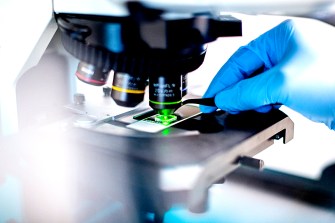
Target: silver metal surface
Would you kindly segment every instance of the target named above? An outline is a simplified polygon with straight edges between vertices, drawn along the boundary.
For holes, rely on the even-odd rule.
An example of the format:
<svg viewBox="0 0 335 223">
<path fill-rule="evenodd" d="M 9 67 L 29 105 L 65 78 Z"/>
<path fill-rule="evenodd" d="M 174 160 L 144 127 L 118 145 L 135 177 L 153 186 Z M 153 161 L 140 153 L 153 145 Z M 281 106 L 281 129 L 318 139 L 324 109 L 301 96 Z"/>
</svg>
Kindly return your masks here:
<svg viewBox="0 0 335 223">
<path fill-rule="evenodd" d="M 92 125 L 77 125 L 80 115 L 74 115 L 71 119 L 34 131 L 1 142 L 1 148 L 11 148 L 10 154 L 5 156 L 10 172 L 15 172 L 22 181 L 25 215 L 29 221 L 45 221 L 54 219 L 59 222 L 76 222 L 89 219 L 104 208 L 108 208 L 111 203 L 118 204 L 117 211 L 112 211 L 104 217 L 110 222 L 140 223 L 147 222 L 144 213 L 155 213 L 156 221 L 160 222 L 166 211 L 176 204 L 184 204 L 193 212 L 206 212 L 208 190 L 212 185 L 222 181 L 227 175 L 240 166 L 239 159 L 245 156 L 251 157 L 270 146 L 275 138 L 283 138 L 285 143 L 293 138 L 293 123 L 282 111 L 274 110 L 266 114 L 248 112 L 237 115 L 231 115 L 221 112 L 209 115 L 200 114 L 185 121 L 156 133 L 141 132 L 125 127 L 131 122 L 132 112 L 109 119 L 100 120 Z M 13 165 L 18 170 L 12 171 Z"/>
<path fill-rule="evenodd" d="M 187 204 L 188 208 L 193 212 L 206 212 L 208 190 L 214 183 L 219 182 L 240 165 L 239 158 L 245 156 L 253 156 L 272 145 L 274 139 L 283 138 L 285 144 L 293 138 L 293 122 L 282 112 L 275 110 L 267 114 L 262 114 L 254 112 L 248 112 L 238 115 L 229 115 L 223 112 L 212 115 L 199 115 L 187 120 L 179 125 L 173 126 L 155 134 L 136 131 L 126 127 L 132 119 L 124 117 L 101 124 L 92 129 L 80 130 L 75 134 L 84 140 L 84 144 L 89 144 L 100 151 L 104 151 L 112 156 L 116 154 L 121 157 L 125 162 L 123 166 L 134 168 L 132 174 L 124 177 L 131 181 L 139 181 L 146 194 L 152 198 L 155 202 L 160 204 L 157 212 L 162 213 L 169 208 L 172 204 L 179 203 Z M 145 190 L 156 191 L 154 195 Z M 146 206 L 142 204 L 141 209 Z"/>
</svg>

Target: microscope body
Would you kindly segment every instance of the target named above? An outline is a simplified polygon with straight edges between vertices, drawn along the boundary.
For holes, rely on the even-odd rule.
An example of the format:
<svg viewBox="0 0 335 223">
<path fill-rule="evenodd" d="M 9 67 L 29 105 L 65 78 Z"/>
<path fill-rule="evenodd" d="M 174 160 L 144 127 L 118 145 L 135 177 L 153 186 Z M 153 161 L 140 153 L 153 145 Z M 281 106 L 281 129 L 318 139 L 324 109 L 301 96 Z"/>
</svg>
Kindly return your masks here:
<svg viewBox="0 0 335 223">
<path fill-rule="evenodd" d="M 93 15 L 58 12 L 54 15 L 61 31 L 63 44 L 66 50 L 81 61 L 76 72 L 78 79 L 89 84 L 100 86 L 105 85 L 110 73 L 114 73 L 113 82 L 111 88 L 111 96 L 119 106 L 134 107 L 144 100 L 145 88 L 149 87 L 149 104 L 157 113 L 170 115 L 177 108 L 181 105 L 183 96 L 187 95 L 187 73 L 195 70 L 203 63 L 206 52 L 206 44 L 224 36 L 242 36 L 241 21 L 232 17 L 221 17 L 210 12 L 188 13 L 173 13 L 158 9 L 148 8 L 138 2 L 129 1 L 124 4 L 126 15 Z"/>
<path fill-rule="evenodd" d="M 0 36 L 0 42 L 1 48 L 0 52 L 2 75 L 0 99 L 0 128 L 1 135 L 8 135 L 17 132 L 19 128 L 18 119 L 17 88 L 17 84 L 22 76 L 31 68 L 37 65 L 49 43 L 57 30 L 57 26 L 53 18 L 52 5 L 52 1 L 43 1 L 35 0 L 30 2 L 20 1 L 2 1 L 0 5 L 1 15 L 0 23 L 2 31 Z M 39 8 L 33 7 L 32 9 L 31 5 L 39 5 Z M 21 5 L 21 7 L 16 6 Z M 29 8 L 32 10 L 27 10 Z"/>
<path fill-rule="evenodd" d="M 181 2 L 175 1 L 149 1 L 105 0 L 98 3 L 93 0 L 79 1 L 57 0 L 51 1 L 33 0 L 28 3 L 22 0 L 5 1 L 6 11 L 11 12 L 16 11 L 17 4 L 40 5 L 29 11 L 22 7 L 20 20 L 15 21 L 15 27 L 21 27 L 13 39 L 11 31 L 0 37 L 0 64 L 6 74 L 0 84 L 0 126 L 2 135 L 10 135 L 46 119 L 50 120 L 62 113 L 63 105 L 70 103 L 76 90 L 75 75 L 80 81 L 97 86 L 104 86 L 110 76 L 114 76 L 110 96 L 119 106 L 136 107 L 144 98 L 145 88 L 149 88 L 149 105 L 156 113 L 173 112 L 181 103 L 182 99 L 187 93 L 187 74 L 202 65 L 206 54 L 206 44 L 220 37 L 242 35 L 242 26 L 241 21 L 230 16 L 223 17 L 212 13 L 214 5 L 225 5 L 214 0 L 206 2 L 186 0 Z M 101 208 L 110 208 L 106 194 L 113 188 L 112 195 L 127 204 L 124 215 L 130 210 L 132 222 L 144 222 L 143 212 L 156 212 L 159 223 L 164 213 L 175 202 L 187 203 L 195 212 L 202 212 L 206 210 L 207 190 L 212 184 L 221 180 L 228 173 L 239 166 L 238 159 L 243 155 L 252 156 L 270 145 L 275 137 L 283 137 L 286 143 L 293 138 L 293 123 L 283 114 L 276 112 L 265 117 L 259 115 L 254 128 L 246 126 L 249 115 L 239 120 L 221 113 L 211 118 L 200 116 L 190 121 L 191 126 L 186 125 L 156 134 L 140 133 L 126 128 L 128 123 L 119 121 L 131 115 L 122 116 L 119 120 L 116 116 L 92 126 L 76 129 L 70 134 L 66 133 L 66 140 L 72 138 L 80 142 L 78 149 L 70 143 L 59 150 L 52 144 L 58 145 L 63 140 L 55 141 L 61 132 L 57 132 L 55 138 L 43 134 L 26 137 L 27 141 L 34 140 L 31 151 L 26 149 L 25 152 L 37 151 L 36 156 L 29 154 L 27 160 L 34 164 L 30 171 L 26 170 L 22 173 L 39 173 L 46 161 L 64 161 L 62 157 L 47 157 L 48 153 L 44 148 L 49 148 L 53 151 L 63 152 L 68 149 L 75 153 L 74 160 L 80 169 L 68 170 L 60 168 L 63 174 L 60 179 L 68 177 L 70 183 L 83 186 L 78 190 L 71 188 L 59 197 L 71 200 L 70 196 L 79 192 L 80 203 L 60 202 L 66 206 L 59 208 L 58 203 L 52 203 L 55 212 L 49 212 L 57 219 L 63 218 L 55 213 L 59 210 L 69 213 L 69 222 L 77 218 L 77 204 L 96 199 Z M 28 182 L 28 199 L 34 200 L 29 190 L 51 197 L 47 201 L 57 200 L 57 194 L 49 194 L 47 190 L 42 192 L 39 188 L 41 182 L 49 185 L 48 179 L 38 175 L 23 178 Z M 183 169 L 191 167 L 192 178 L 186 186 L 175 178 L 172 183 L 168 180 L 162 182 L 162 176 L 179 167 Z M 261 3 L 256 1 L 254 7 L 242 7 L 242 2 L 238 7 L 227 0 L 228 9 L 245 12 L 260 12 L 262 8 Z M 39 206 L 35 211 L 33 206 L 27 209 L 32 220 L 44 208 L 37 202 Z M 211 132 L 205 132 L 204 127 L 208 122 L 213 123 Z M 71 178 L 71 174 L 77 171 L 80 180 Z M 59 189 L 57 184 L 50 184 L 55 191 Z M 67 186 L 69 182 L 60 184 L 61 188 Z M 301 1 L 306 8 L 312 5 Z M 44 156 L 42 161 L 38 159 L 40 153 Z M 14 24 L 4 27 L 11 30 Z M 40 140 L 40 136 L 45 136 L 45 142 Z M 222 145 L 222 139 L 226 139 L 227 144 Z M 86 218 L 91 213 L 83 213 Z M 272 8 L 268 4 L 265 10 Z M 93 204 L 90 211 L 95 211 Z M 8 13 L 0 13 L 9 17 Z M 184 178 L 191 177 L 183 174 Z"/>
<path fill-rule="evenodd" d="M 196 0 L 170 1 L 143 0 L 139 1 L 119 0 L 102 0 L 98 3 L 91 0 L 82 1 L 76 0 L 69 1 L 63 0 L 46 1 L 34 0 L 27 2 L 20 0 L 10 1 L 6 0 L 1 2 L 1 26 L 3 31 L 0 37 L 1 55 L 1 66 L 4 74 L 1 83 L 0 105 L 1 113 L 0 120 L 1 134 L 6 135 L 18 132 L 21 120 L 28 117 L 24 108 L 20 108 L 17 96 L 18 89 L 17 85 L 21 77 L 38 63 L 56 32 L 58 28 L 64 39 L 70 39 L 79 46 L 54 46 L 53 50 L 66 48 L 75 59 L 83 62 L 79 67 L 79 72 L 73 71 L 72 66 L 68 66 L 67 73 L 63 78 L 67 83 L 55 81 L 51 78 L 47 81 L 56 85 L 54 89 L 66 89 L 59 103 L 70 102 L 73 95 L 76 91 L 75 82 L 70 73 L 74 73 L 84 81 L 89 82 L 96 78 L 105 80 L 111 70 L 117 74 L 115 79 L 114 90 L 111 95 L 120 105 L 133 106 L 139 103 L 143 97 L 143 89 L 149 84 L 152 100 L 149 101 L 150 106 L 158 111 L 167 108 L 171 111 L 180 104 L 180 100 L 187 93 L 187 73 L 200 66 L 204 58 L 206 50 L 206 43 L 214 40 L 219 37 L 228 35 L 241 35 L 240 30 L 220 29 L 224 24 L 216 14 L 220 11 L 227 11 L 254 14 L 262 13 L 273 14 L 281 13 L 291 15 L 305 15 L 333 3 L 327 0 L 295 1 L 294 5 L 291 1 L 266 2 L 262 1 L 243 2 L 212 0 L 204 2 Z M 21 81 L 21 85 L 27 87 L 21 90 L 22 95 L 29 95 L 28 83 Z M 36 94 L 43 98 L 43 93 L 48 92 L 47 87 Z M 104 83 L 100 80 L 90 84 L 100 85 Z M 88 38 L 85 33 L 85 29 L 92 32 Z M 29 101 L 28 96 L 24 97 L 19 101 Z M 68 18 L 73 27 L 68 27 Z M 71 41 L 65 41 L 65 45 L 70 45 Z M 240 29 L 240 24 L 234 25 Z M 40 7 L 31 7 L 36 4 Z M 94 75 L 93 79 L 87 77 Z M 43 100 L 46 104 L 48 99 Z"/>
</svg>

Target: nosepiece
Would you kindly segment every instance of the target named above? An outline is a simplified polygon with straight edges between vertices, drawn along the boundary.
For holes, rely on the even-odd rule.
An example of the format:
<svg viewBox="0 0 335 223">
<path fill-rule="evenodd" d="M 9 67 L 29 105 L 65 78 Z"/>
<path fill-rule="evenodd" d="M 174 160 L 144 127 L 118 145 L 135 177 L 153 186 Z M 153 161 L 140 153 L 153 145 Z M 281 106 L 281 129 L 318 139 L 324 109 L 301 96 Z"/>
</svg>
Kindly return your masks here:
<svg viewBox="0 0 335 223">
<path fill-rule="evenodd" d="M 78 68 L 77 77 L 84 82 L 98 86 L 105 85 L 110 70 L 120 74 L 128 74 L 118 76 L 112 87 L 112 97 L 118 105 L 133 107 L 143 100 L 145 85 L 149 79 L 149 94 L 150 105 L 154 110 L 173 109 L 180 107 L 182 98 L 186 93 L 186 74 L 195 70 L 200 67 L 205 58 L 207 43 L 214 41 L 219 37 L 242 36 L 242 25 L 241 21 L 230 16 L 218 16 L 209 12 L 197 13 L 186 17 L 182 14 L 171 13 L 175 16 L 161 10 L 149 8 L 135 1 L 127 3 L 127 8 L 129 12 L 128 16 L 83 14 L 63 12 L 56 12 L 55 17 L 60 30 L 64 49 L 82 62 Z"/>
</svg>

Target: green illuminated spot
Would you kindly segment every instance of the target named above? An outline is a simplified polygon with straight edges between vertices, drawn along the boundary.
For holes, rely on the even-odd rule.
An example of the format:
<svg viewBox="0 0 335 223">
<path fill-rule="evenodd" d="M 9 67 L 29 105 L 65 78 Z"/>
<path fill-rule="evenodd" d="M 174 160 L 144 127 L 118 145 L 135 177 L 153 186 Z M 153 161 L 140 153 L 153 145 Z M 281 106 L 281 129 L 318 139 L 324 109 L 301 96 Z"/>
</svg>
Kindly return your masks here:
<svg viewBox="0 0 335 223">
<path fill-rule="evenodd" d="M 175 115 L 156 115 L 155 117 L 155 121 L 160 123 L 164 125 L 168 125 L 177 120 L 177 116 Z"/>
<path fill-rule="evenodd" d="M 158 114 L 163 116 L 167 116 L 171 115 L 174 111 L 174 109 L 161 109 L 157 110 Z"/>
<path fill-rule="evenodd" d="M 167 128 L 163 130 L 162 133 L 163 136 L 167 136 L 170 135 L 171 129 L 169 128 Z"/>
<path fill-rule="evenodd" d="M 180 104 L 182 101 L 181 100 L 172 102 L 160 102 L 149 100 L 150 102 L 151 103 L 159 105 L 171 105 Z"/>
</svg>

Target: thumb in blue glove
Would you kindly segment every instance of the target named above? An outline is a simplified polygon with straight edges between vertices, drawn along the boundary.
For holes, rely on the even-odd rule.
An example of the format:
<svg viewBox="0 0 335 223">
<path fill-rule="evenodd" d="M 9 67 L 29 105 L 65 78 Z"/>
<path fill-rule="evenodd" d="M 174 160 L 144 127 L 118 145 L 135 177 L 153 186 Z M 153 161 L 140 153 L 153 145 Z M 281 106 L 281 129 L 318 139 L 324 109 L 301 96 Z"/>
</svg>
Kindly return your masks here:
<svg viewBox="0 0 335 223">
<path fill-rule="evenodd" d="M 222 67 L 212 81 L 209 87 L 203 97 L 215 97 L 215 102 L 218 108 L 231 113 L 237 113 L 240 111 L 253 109 L 262 112 L 266 112 L 271 109 L 273 104 L 283 104 L 300 113 L 311 120 L 324 123 L 331 129 L 335 129 L 335 62 L 332 55 L 335 51 L 335 28 L 322 22 L 309 19 L 296 19 L 292 20 L 287 20 L 270 30 L 237 51 L 231 57 Z M 201 106 L 201 111 L 207 113 L 216 110 L 216 108 Z M 257 76 L 250 77 L 254 72 L 260 68 L 264 68 L 263 72 Z"/>
</svg>

